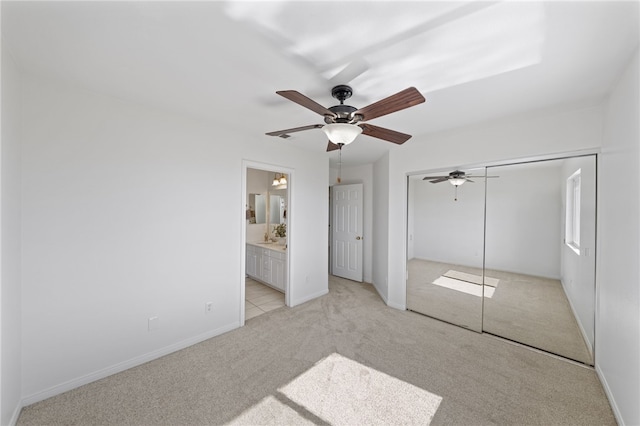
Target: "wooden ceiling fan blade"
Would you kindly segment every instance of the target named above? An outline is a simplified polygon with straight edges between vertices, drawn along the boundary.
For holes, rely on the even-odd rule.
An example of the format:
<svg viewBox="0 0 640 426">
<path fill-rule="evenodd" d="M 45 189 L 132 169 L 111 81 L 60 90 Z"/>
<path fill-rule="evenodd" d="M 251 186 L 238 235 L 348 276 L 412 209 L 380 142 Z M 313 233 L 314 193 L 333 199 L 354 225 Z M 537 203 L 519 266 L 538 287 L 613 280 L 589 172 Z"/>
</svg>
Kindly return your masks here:
<svg viewBox="0 0 640 426">
<path fill-rule="evenodd" d="M 332 143 L 334 142 L 329 141 L 328 140 L 327 152 L 329 152 L 340 149 L 340 146 L 337 144 Z"/>
<path fill-rule="evenodd" d="M 402 144 L 412 137 L 410 135 L 366 123 L 358 125 L 363 129 L 362 134 L 363 134 L 380 139 L 394 143 L 399 145 Z"/>
<path fill-rule="evenodd" d="M 448 175 L 447 177 L 440 177 L 436 179 L 432 180 L 429 181 L 432 183 L 438 183 L 447 181 L 449 179 Z M 427 179 L 432 179 L 430 178 L 424 178 Z"/>
<path fill-rule="evenodd" d="M 323 116 L 328 116 L 333 117 L 337 116 L 333 112 L 321 105 L 304 95 L 294 90 L 287 90 L 283 91 L 277 91 L 276 93 L 286 98 L 287 99 L 315 112 Z"/>
<path fill-rule="evenodd" d="M 421 180 L 431 180 L 436 179 L 449 178 L 449 176 L 428 176 L 426 177 L 425 177 Z"/>
<path fill-rule="evenodd" d="M 411 87 L 356 111 L 353 113 L 355 114 L 363 116 L 363 121 L 367 121 L 375 118 L 408 108 L 419 104 L 425 102 L 425 99 L 415 87 Z"/>
<path fill-rule="evenodd" d="M 276 131 L 266 133 L 266 135 L 273 136 L 278 136 L 284 138 L 288 138 L 290 133 L 319 128 L 321 128 L 325 125 L 319 124 L 313 124 L 315 125 L 311 125 L 294 128 L 287 129 Z"/>
<path fill-rule="evenodd" d="M 465 181 L 467 182 L 474 183 L 476 183 L 472 180 L 467 178 Z"/>
</svg>

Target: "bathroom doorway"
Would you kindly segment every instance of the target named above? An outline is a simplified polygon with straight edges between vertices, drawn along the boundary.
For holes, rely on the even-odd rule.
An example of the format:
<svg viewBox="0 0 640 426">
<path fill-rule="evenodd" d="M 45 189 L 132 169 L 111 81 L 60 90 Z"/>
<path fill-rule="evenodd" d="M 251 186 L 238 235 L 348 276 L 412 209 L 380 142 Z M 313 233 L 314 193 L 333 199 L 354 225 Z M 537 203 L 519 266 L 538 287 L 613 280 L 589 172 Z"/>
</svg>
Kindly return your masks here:
<svg viewBox="0 0 640 426">
<path fill-rule="evenodd" d="M 288 299 L 289 285 L 289 242 L 291 170 L 275 166 L 256 163 L 245 162 L 243 169 L 244 176 L 243 185 L 243 206 L 244 210 L 243 243 L 240 322 L 242 326 L 245 321 L 282 307 L 289 305 Z"/>
</svg>

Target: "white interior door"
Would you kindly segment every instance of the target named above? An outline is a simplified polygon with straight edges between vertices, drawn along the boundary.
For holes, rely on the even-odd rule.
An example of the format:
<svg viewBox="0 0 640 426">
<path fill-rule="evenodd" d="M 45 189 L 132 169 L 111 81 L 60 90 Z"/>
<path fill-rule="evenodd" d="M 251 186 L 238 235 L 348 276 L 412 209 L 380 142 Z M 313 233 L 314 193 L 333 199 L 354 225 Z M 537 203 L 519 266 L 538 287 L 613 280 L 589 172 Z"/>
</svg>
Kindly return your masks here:
<svg viewBox="0 0 640 426">
<path fill-rule="evenodd" d="M 363 267 L 362 263 L 363 251 L 363 243 L 362 238 L 363 222 L 363 184 L 350 184 L 348 185 L 337 185 L 333 187 L 332 240 L 332 274 L 341 277 L 360 282 L 363 278 Z"/>
</svg>

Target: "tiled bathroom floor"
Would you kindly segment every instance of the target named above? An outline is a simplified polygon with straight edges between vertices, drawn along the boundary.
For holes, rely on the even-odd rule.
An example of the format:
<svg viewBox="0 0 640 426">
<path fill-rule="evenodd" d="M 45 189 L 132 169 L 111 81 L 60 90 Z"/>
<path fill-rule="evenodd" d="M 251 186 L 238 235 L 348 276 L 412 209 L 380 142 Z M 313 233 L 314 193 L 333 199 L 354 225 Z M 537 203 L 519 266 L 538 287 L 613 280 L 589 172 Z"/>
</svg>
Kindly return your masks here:
<svg viewBox="0 0 640 426">
<path fill-rule="evenodd" d="M 284 294 L 268 286 L 258 282 L 250 278 L 246 278 L 245 283 L 245 321 L 280 307 L 285 306 L 285 298 Z"/>
</svg>

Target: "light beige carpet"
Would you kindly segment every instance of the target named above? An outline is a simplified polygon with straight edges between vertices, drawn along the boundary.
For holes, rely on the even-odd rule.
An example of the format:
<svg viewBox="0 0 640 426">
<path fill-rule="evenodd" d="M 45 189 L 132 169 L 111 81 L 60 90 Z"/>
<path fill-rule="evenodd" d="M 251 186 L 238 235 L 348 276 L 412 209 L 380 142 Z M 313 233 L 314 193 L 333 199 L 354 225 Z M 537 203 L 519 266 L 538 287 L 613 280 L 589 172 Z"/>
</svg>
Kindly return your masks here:
<svg viewBox="0 0 640 426">
<path fill-rule="evenodd" d="M 356 410 L 368 407 L 357 398 L 386 399 L 375 411 L 390 425 L 427 424 L 431 409 L 435 409 L 430 425 L 615 425 L 615 421 L 601 385 L 593 370 L 485 335 L 476 333 L 411 312 L 388 308 L 371 286 L 331 277 L 329 285 L 329 294 L 294 308 L 283 307 L 249 320 L 244 327 L 150 362 L 24 408 L 17 425 L 101 425 L 172 426 L 243 424 L 261 425 L 333 424 L 349 420 Z M 427 394 L 442 399 L 439 405 L 428 395 L 424 403 L 411 403 L 423 416 L 405 418 L 406 405 L 395 402 L 405 384 L 416 393 L 416 400 Z M 336 378 L 330 374 L 331 366 L 324 361 L 334 353 L 341 357 L 335 368 Z M 386 378 L 374 379 L 377 371 Z M 335 397 L 339 391 L 343 395 L 338 402 Z M 338 377 L 345 378 L 346 383 L 340 384 Z"/>
<path fill-rule="evenodd" d="M 387 425 L 394 424 L 429 425 L 442 399 L 442 398 L 417 387 L 337 354 L 333 353 L 280 389 L 276 395 L 268 397 L 236 418 L 231 424 L 235 425 L 242 424 L 313 424 L 298 413 L 302 409 L 333 425 Z M 298 406 L 298 411 L 292 409 L 281 401 L 284 397 Z"/>
</svg>

